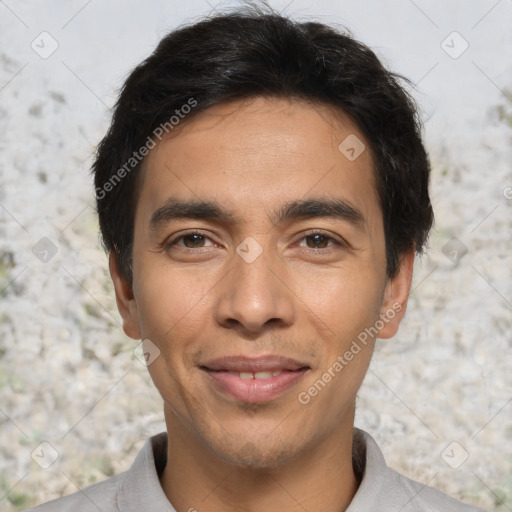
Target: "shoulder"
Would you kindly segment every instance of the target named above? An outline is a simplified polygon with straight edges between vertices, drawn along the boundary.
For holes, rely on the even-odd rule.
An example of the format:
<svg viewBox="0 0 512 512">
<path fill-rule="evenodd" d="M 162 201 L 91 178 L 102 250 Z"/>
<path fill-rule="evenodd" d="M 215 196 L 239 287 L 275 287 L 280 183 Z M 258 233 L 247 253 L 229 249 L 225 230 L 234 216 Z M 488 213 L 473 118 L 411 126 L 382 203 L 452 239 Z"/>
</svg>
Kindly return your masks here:
<svg viewBox="0 0 512 512">
<path fill-rule="evenodd" d="M 27 510 L 26 512 L 97 512 L 99 510 L 107 510 L 111 512 L 117 511 L 116 499 L 118 487 L 126 473 L 122 473 L 104 481 L 94 484 L 65 497 L 59 498 Z"/>
<path fill-rule="evenodd" d="M 25 512 L 96 512 L 100 511 L 117 512 L 138 511 L 150 509 L 158 510 L 162 512 L 175 512 L 166 497 L 159 483 L 159 473 L 165 465 L 167 453 L 167 434 L 163 432 L 147 440 L 137 455 L 129 470 L 101 482 L 91 485 L 72 494 L 35 507 Z"/>
<path fill-rule="evenodd" d="M 373 438 L 367 433 L 358 429 L 354 429 L 353 461 L 362 476 L 361 483 L 347 512 L 365 512 L 369 510 L 379 510 L 383 512 L 399 511 L 404 512 L 483 512 L 481 509 L 461 502 L 432 487 L 413 480 L 393 470 L 386 465 L 383 454 Z"/>
<path fill-rule="evenodd" d="M 484 512 L 483 510 L 474 506 L 461 502 L 434 488 L 416 481 L 412 480 L 397 472 L 388 468 L 388 476 L 390 483 L 390 489 L 394 489 L 407 500 L 402 512 L 423 512 L 427 510 L 430 512 Z"/>
</svg>

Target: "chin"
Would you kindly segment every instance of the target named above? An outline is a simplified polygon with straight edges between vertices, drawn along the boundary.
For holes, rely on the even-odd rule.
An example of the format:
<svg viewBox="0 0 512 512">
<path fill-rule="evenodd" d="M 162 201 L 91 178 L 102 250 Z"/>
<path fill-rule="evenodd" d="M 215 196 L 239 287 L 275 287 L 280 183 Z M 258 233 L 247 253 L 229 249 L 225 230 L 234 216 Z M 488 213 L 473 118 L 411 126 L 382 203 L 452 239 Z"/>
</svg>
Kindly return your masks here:
<svg viewBox="0 0 512 512">
<path fill-rule="evenodd" d="M 297 445 L 291 444 L 285 446 L 281 443 L 277 446 L 270 446 L 267 439 L 264 438 L 259 441 L 248 441 L 244 442 L 237 448 L 232 440 L 228 448 L 224 446 L 214 450 L 217 456 L 241 469 L 243 468 L 255 470 L 262 470 L 276 468 L 288 462 L 296 455 L 297 449 Z"/>
</svg>

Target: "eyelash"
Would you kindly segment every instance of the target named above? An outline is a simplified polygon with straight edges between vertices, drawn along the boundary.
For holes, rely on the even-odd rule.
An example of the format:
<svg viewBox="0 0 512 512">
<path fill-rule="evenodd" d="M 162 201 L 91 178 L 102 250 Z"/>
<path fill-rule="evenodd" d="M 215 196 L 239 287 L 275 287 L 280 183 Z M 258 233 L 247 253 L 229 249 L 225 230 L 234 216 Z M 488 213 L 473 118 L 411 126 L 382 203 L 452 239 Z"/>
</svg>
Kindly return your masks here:
<svg viewBox="0 0 512 512">
<path fill-rule="evenodd" d="M 308 252 L 315 254 L 319 254 L 320 251 L 323 254 L 330 253 L 335 246 L 348 248 L 348 244 L 345 242 L 339 241 L 325 232 L 320 230 L 315 230 L 303 235 L 298 241 L 300 242 L 308 238 L 316 235 L 320 235 L 327 239 L 327 243 L 333 242 L 333 244 L 325 248 L 317 248 L 301 247 Z M 168 250 L 172 249 L 178 242 L 189 236 L 198 235 L 208 239 L 213 242 L 209 236 L 200 231 L 193 230 L 180 235 L 166 243 L 165 244 L 165 249 Z M 206 249 L 203 247 L 193 248 L 179 247 L 186 252 L 193 252 L 197 253 L 202 252 L 201 249 Z"/>
</svg>

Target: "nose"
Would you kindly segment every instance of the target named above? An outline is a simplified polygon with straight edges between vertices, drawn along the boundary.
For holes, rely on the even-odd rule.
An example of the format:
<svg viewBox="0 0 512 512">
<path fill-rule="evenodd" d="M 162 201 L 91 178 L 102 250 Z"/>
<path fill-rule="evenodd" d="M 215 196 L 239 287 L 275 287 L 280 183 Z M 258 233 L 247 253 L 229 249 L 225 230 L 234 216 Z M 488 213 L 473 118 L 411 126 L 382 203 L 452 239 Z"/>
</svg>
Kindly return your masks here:
<svg viewBox="0 0 512 512">
<path fill-rule="evenodd" d="M 278 258 L 272 258 L 268 257 L 268 251 L 264 250 L 256 260 L 249 262 L 235 254 L 232 271 L 227 274 L 220 284 L 218 297 L 215 309 L 216 320 L 221 326 L 251 333 L 258 333 L 265 329 L 290 326 L 294 323 L 295 315 L 294 295 L 288 283 L 286 268 Z"/>
</svg>

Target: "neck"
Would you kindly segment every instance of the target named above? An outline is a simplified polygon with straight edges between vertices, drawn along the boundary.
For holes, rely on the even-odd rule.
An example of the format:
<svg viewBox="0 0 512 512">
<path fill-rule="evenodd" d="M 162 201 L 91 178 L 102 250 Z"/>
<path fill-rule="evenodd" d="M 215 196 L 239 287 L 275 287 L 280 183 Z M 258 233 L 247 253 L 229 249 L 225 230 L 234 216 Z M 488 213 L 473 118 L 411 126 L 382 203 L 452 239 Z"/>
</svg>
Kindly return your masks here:
<svg viewBox="0 0 512 512">
<path fill-rule="evenodd" d="M 274 465 L 269 468 L 254 468 L 236 465 L 219 457 L 185 429 L 180 421 L 165 412 L 168 431 L 168 444 L 167 463 L 160 480 L 165 494 L 176 510 L 190 511 L 227 512 L 243 511 L 290 512 L 312 510 L 320 512 L 345 511 L 357 491 L 358 483 L 352 466 L 353 414 L 349 424 L 341 427 L 325 439 L 319 441 L 282 465 Z"/>
</svg>

